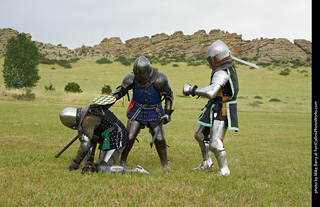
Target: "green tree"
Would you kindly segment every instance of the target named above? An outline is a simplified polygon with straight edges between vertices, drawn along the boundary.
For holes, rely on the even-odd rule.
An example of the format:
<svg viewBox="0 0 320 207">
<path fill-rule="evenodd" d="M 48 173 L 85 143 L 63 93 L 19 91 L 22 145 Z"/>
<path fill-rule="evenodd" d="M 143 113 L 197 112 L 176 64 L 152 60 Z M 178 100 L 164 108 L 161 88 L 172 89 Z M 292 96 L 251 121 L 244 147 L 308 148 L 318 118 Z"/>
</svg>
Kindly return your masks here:
<svg viewBox="0 0 320 207">
<path fill-rule="evenodd" d="M 14 79 L 12 80 L 11 85 L 12 87 L 17 88 L 22 88 L 22 82 L 18 73 L 17 73 Z"/>
<path fill-rule="evenodd" d="M 81 89 L 79 84 L 75 82 L 70 82 L 65 86 L 64 91 L 68 93 L 68 92 L 77 93 L 82 93 L 83 91 Z"/>
<path fill-rule="evenodd" d="M 106 84 L 102 87 L 101 92 L 103 94 L 110 95 L 112 91 L 112 90 L 110 86 L 111 85 L 106 85 Z"/>
<path fill-rule="evenodd" d="M 35 42 L 27 38 L 25 33 L 20 33 L 15 37 L 10 38 L 7 42 L 4 63 L 3 75 L 6 88 L 11 88 L 16 86 L 11 83 L 15 83 L 14 79 L 18 73 L 19 77 L 22 84 L 21 87 L 34 87 L 40 78 L 38 71 L 37 66 L 39 62 L 39 52 Z"/>
</svg>

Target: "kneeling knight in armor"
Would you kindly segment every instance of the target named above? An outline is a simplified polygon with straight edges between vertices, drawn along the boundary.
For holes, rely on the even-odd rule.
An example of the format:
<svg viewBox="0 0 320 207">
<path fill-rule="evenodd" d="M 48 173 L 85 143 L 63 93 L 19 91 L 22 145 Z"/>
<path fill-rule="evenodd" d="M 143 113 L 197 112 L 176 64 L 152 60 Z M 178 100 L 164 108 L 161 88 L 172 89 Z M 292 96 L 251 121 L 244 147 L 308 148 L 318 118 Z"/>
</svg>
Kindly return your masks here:
<svg viewBox="0 0 320 207">
<path fill-rule="evenodd" d="M 129 141 L 128 136 L 128 132 L 122 123 L 109 109 L 116 100 L 113 96 L 101 96 L 92 101 L 96 104 L 92 104 L 82 108 L 76 108 L 68 107 L 61 111 L 60 115 L 60 119 L 63 125 L 74 130 L 78 130 L 78 136 L 81 143 L 75 158 L 71 162 L 69 169 L 71 171 L 79 169 L 81 163 L 85 158 L 85 163 L 82 168 L 82 172 L 97 172 L 101 171 L 105 173 L 114 172 L 127 172 L 125 171 L 150 173 L 138 164 L 135 168 L 130 168 L 116 165 L 116 162 L 127 145 Z M 99 142 L 100 154 L 98 164 L 94 165 L 94 158 L 96 147 Z"/>
<path fill-rule="evenodd" d="M 170 87 L 167 76 L 151 66 L 149 61 L 145 56 L 141 56 L 135 60 L 133 67 L 133 73 L 126 75 L 123 80 L 121 85 L 116 89 L 113 95 L 116 99 L 119 99 L 127 94 L 129 90 L 133 89 L 133 96 L 128 108 L 127 113 L 128 122 L 127 123 L 127 128 L 129 135 L 129 141 L 128 145 L 124 150 L 119 161 L 119 165 L 126 166 L 127 158 L 130 151 L 141 129 L 148 127 L 149 131 L 153 138 L 152 143 L 154 141 L 162 166 L 164 170 L 170 170 L 167 157 L 167 146 L 164 134 L 164 125 L 171 121 L 173 98 L 173 93 Z M 164 110 L 161 103 L 163 100 L 165 104 Z"/>
<path fill-rule="evenodd" d="M 203 161 L 198 167 L 194 168 L 195 169 L 207 170 L 212 171 L 211 151 L 215 155 L 219 168 L 218 175 L 229 175 L 230 171 L 227 162 L 226 150 L 225 150 L 223 142 L 227 129 L 238 131 L 237 106 L 237 95 L 239 90 L 237 74 L 232 62 L 233 60 L 227 45 L 222 40 L 216 40 L 209 48 L 207 52 L 207 59 L 212 69 L 210 81 L 210 85 L 203 88 L 197 87 L 196 85 L 190 86 L 192 85 L 185 84 L 183 88 L 183 94 L 185 95 L 200 96 L 209 99 L 200 116 L 197 122 L 199 125 L 195 133 L 195 138 L 199 144 L 201 150 Z"/>
</svg>

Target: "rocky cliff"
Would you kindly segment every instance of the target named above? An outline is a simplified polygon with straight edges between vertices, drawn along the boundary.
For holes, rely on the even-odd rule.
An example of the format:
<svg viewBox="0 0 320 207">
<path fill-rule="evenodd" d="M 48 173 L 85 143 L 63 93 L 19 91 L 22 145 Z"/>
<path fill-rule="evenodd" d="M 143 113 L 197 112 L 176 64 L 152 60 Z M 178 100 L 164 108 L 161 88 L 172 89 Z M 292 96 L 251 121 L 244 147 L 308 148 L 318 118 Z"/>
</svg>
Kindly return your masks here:
<svg viewBox="0 0 320 207">
<path fill-rule="evenodd" d="M 120 56 L 124 56 L 129 58 L 142 55 L 156 56 L 163 55 L 184 55 L 188 58 L 191 58 L 205 55 L 208 48 L 213 42 L 219 39 L 223 41 L 228 45 L 234 56 L 246 59 L 256 63 L 287 62 L 299 60 L 301 62 L 311 61 L 312 53 L 312 44 L 309 40 L 296 39 L 293 43 L 284 38 L 270 39 L 263 38 L 250 40 L 243 40 L 241 35 L 224 31 L 218 29 L 214 29 L 207 33 L 203 30 L 199 30 L 192 35 L 184 35 L 182 31 L 177 31 L 170 36 L 164 33 L 152 35 L 151 37 L 146 36 L 130 39 L 123 43 L 119 37 L 104 38 L 100 44 L 92 46 L 84 46 L 71 50 L 61 45 L 46 44 L 37 42 L 40 52 L 50 59 L 70 59 L 75 57 L 82 58 L 100 58 L 105 57 L 113 59 Z M 12 29 L 0 29 L 0 53 L 4 52 L 7 40 L 19 32 Z M 30 39 L 31 34 L 27 34 Z"/>
</svg>

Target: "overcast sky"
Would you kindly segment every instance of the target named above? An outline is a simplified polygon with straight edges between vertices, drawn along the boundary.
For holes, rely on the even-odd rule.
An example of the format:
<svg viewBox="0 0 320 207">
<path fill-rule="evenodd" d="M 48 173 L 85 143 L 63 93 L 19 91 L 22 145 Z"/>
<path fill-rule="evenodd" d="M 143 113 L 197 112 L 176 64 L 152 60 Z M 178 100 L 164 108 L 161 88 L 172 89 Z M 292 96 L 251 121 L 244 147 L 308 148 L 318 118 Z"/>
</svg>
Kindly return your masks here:
<svg viewBox="0 0 320 207">
<path fill-rule="evenodd" d="M 290 40 L 297 39 L 304 39 L 311 40 L 311 0 L 160 0 L 44 0 L 0 0 L 0 28 L 11 28 L 32 35 L 32 40 L 36 40 L 44 43 L 61 44 L 71 49 L 84 45 L 91 46 L 98 44 L 106 37 L 120 37 L 123 42 L 131 38 L 154 35 L 163 32 L 169 35 L 180 29 L 185 35 L 189 35 L 203 28 L 208 34 L 211 29 L 219 29 L 233 33 L 241 34 L 243 39 L 250 40 L 257 38 L 286 38 Z"/>
</svg>

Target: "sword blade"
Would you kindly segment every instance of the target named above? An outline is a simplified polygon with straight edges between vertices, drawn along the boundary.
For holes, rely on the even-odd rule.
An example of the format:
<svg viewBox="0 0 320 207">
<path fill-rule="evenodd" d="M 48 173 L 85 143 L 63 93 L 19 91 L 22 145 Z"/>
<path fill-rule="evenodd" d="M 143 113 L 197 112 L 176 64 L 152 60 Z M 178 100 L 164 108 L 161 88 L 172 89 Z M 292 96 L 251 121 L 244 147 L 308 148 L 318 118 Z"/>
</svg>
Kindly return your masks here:
<svg viewBox="0 0 320 207">
<path fill-rule="evenodd" d="M 256 64 L 245 61 L 240 59 L 233 56 L 231 56 L 232 58 L 233 59 L 237 61 L 250 66 L 254 68 L 259 69 L 259 68 Z"/>
<path fill-rule="evenodd" d="M 150 146 L 152 149 L 153 143 L 154 143 L 156 138 L 162 127 L 161 126 L 160 124 L 159 127 L 156 132 L 152 139 L 152 141 L 150 142 Z"/>
</svg>

